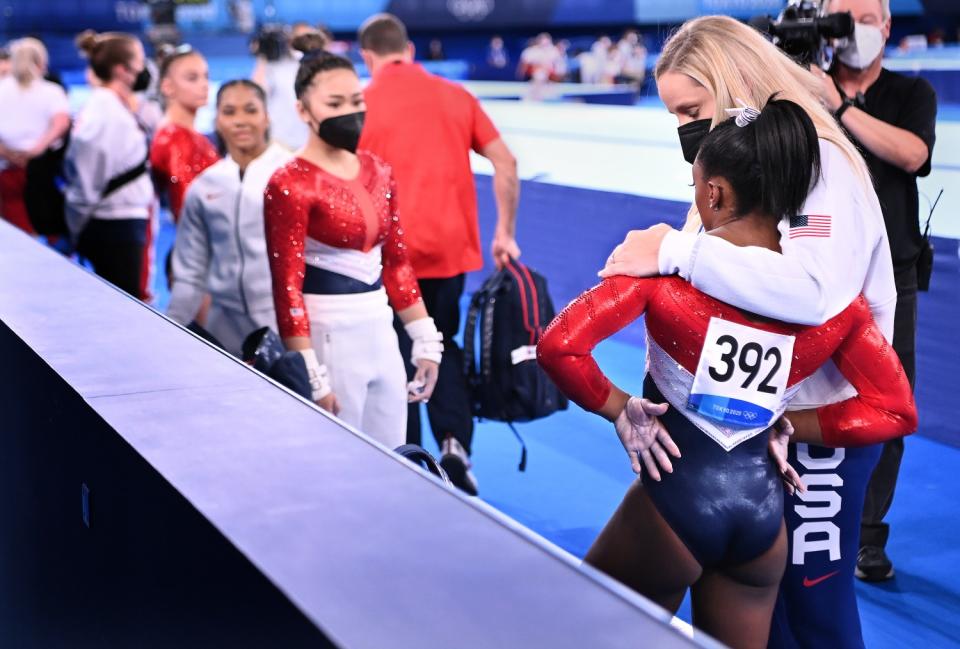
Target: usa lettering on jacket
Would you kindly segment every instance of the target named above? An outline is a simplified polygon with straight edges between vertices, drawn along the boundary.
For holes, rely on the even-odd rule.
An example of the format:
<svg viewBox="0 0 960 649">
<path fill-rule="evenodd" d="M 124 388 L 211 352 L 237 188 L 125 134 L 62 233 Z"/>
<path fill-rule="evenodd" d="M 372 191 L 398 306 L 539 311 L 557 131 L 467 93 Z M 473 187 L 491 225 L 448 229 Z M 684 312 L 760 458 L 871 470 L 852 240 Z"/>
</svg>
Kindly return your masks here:
<svg viewBox="0 0 960 649">
<path fill-rule="evenodd" d="M 832 449 L 832 455 L 822 458 L 810 457 L 808 444 L 799 443 L 797 447 L 797 461 L 806 471 L 800 476 L 807 487 L 806 492 L 797 492 L 799 499 L 794 506 L 794 511 L 804 521 L 793 530 L 793 543 L 792 562 L 795 566 L 804 564 L 806 554 L 817 552 L 828 552 L 830 561 L 836 561 L 841 558 L 840 543 L 840 528 L 831 520 L 840 512 L 842 505 L 842 498 L 838 490 L 844 483 L 837 470 L 845 457 L 845 450 L 841 448 Z"/>
</svg>

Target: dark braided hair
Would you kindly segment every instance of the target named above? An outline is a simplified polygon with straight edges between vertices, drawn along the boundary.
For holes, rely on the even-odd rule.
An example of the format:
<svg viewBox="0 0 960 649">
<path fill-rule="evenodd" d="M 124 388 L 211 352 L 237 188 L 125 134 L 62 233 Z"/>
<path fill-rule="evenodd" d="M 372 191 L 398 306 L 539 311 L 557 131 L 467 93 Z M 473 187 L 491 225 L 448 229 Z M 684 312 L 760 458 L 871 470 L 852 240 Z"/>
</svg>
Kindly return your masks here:
<svg viewBox="0 0 960 649">
<path fill-rule="evenodd" d="M 328 71 L 340 69 L 348 70 L 356 74 L 355 68 L 349 59 L 321 50 L 311 50 L 304 53 L 296 77 L 294 88 L 296 97 L 301 100 L 308 88 L 313 82 L 317 75 Z"/>
<path fill-rule="evenodd" d="M 705 177 L 723 177 L 729 182 L 737 196 L 737 216 L 743 216 L 757 209 L 779 220 L 785 217 L 791 218 L 799 214 L 807 197 L 821 176 L 821 161 L 818 135 L 812 120 L 801 106 L 789 100 L 779 100 L 773 95 L 753 122 L 742 127 L 737 126 L 734 119 L 729 119 L 716 126 L 702 142 L 697 158 Z"/>
</svg>

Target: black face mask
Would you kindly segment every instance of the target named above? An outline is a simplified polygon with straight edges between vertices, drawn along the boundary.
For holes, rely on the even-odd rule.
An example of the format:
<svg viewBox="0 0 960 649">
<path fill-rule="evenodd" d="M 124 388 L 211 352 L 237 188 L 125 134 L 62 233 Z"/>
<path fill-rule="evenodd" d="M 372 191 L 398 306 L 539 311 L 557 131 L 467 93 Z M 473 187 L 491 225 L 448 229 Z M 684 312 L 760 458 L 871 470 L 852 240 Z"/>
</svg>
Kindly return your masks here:
<svg viewBox="0 0 960 649">
<path fill-rule="evenodd" d="M 322 121 L 317 129 L 317 133 L 320 138 L 332 146 L 352 152 L 356 151 L 364 124 L 365 111 L 352 113 L 329 118 Z"/>
<path fill-rule="evenodd" d="M 678 134 L 684 159 L 690 164 L 694 163 L 701 144 L 703 140 L 709 132 L 712 121 L 711 119 L 702 119 L 690 122 L 678 128 Z"/>
<path fill-rule="evenodd" d="M 151 81 L 151 74 L 148 68 L 144 67 L 137 75 L 131 88 L 133 92 L 142 92 L 148 89 Z"/>
</svg>

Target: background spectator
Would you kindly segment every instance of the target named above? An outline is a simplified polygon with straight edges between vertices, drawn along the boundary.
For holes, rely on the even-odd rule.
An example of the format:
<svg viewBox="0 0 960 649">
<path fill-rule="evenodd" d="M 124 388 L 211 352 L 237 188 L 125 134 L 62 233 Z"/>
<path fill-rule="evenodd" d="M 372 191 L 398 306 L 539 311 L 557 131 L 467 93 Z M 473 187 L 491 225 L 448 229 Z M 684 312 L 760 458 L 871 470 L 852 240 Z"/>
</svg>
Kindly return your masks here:
<svg viewBox="0 0 960 649">
<path fill-rule="evenodd" d="M 442 43 L 439 39 L 432 39 L 429 44 L 429 48 L 427 60 L 434 61 L 442 61 L 446 59 Z"/>
<path fill-rule="evenodd" d="M 296 96 L 294 92 L 294 85 L 302 54 L 291 46 L 294 39 L 302 36 L 314 39 L 313 49 L 324 49 L 328 41 L 320 32 L 306 23 L 298 22 L 286 29 L 264 30 L 258 39 L 256 64 L 251 79 L 264 89 L 267 95 L 267 109 L 271 119 L 271 135 L 274 140 L 291 150 L 299 148 L 307 141 L 308 129 L 296 111 Z"/>
<path fill-rule="evenodd" d="M 28 163 L 44 153 L 63 138 L 69 128 L 70 121 L 67 97 L 62 87 L 43 78 L 47 71 L 48 59 L 46 48 L 38 39 L 24 38 L 11 42 L 10 51 L 11 73 L 0 81 L 0 106 L 3 106 L 4 115 L 0 122 L 0 211 L 5 219 L 27 232 L 34 233 L 24 201 Z"/>
<path fill-rule="evenodd" d="M 561 64 L 561 54 L 549 33 L 540 33 L 532 44 L 525 48 L 520 57 L 520 67 L 521 77 L 537 83 L 542 83 L 555 79 Z"/>
<path fill-rule="evenodd" d="M 509 54 L 505 47 L 502 37 L 496 35 L 491 38 L 486 59 L 489 66 L 496 69 L 505 69 L 509 64 Z"/>
<path fill-rule="evenodd" d="M 633 46 L 632 50 L 624 61 L 621 74 L 625 82 L 633 84 L 639 89 L 645 79 L 646 73 L 647 51 L 641 41 Z"/>
</svg>

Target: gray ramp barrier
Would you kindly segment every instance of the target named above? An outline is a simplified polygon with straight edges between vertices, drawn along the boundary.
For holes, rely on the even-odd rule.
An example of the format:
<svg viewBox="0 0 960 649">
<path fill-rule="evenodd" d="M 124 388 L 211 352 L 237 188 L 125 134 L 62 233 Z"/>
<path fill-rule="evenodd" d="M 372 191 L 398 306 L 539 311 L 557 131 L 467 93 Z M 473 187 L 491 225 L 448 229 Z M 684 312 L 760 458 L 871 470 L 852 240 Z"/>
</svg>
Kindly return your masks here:
<svg viewBox="0 0 960 649">
<path fill-rule="evenodd" d="M 505 516 L 444 486 L 437 480 L 23 234 L 0 221 L 0 477 L 5 515 L 0 538 L 0 646 L 231 647 L 463 648 L 468 647 L 707 647 L 709 639 L 691 640 L 669 626 L 666 613 L 576 561 Z"/>
</svg>

